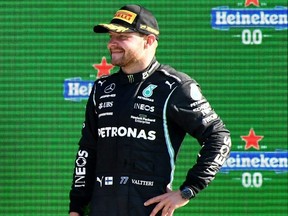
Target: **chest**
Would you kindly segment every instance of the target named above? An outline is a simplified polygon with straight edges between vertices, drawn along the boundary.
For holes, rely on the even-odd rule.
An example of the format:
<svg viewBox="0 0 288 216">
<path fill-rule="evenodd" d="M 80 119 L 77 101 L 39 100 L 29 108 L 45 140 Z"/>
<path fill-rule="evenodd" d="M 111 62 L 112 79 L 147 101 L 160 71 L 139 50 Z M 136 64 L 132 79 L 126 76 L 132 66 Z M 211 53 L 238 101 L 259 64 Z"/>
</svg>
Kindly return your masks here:
<svg viewBox="0 0 288 216">
<path fill-rule="evenodd" d="M 120 85 L 113 82 L 107 83 L 98 90 L 95 97 L 96 103 L 96 112 L 98 116 L 98 122 L 100 127 L 115 125 L 125 125 L 130 126 L 132 125 L 144 127 L 161 124 L 163 120 L 163 114 L 171 89 L 169 85 L 161 80 L 157 81 L 148 81 L 130 84 Z"/>
</svg>

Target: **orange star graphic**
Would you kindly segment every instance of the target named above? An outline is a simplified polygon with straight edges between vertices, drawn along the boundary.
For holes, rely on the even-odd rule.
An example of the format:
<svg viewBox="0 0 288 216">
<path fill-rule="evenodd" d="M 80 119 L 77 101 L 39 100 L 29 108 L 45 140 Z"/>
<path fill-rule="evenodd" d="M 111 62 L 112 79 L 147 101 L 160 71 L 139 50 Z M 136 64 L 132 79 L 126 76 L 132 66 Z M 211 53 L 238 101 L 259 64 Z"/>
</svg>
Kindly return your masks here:
<svg viewBox="0 0 288 216">
<path fill-rule="evenodd" d="M 245 146 L 245 150 L 246 150 L 252 147 L 258 150 L 260 149 L 259 145 L 259 141 L 263 139 L 264 136 L 256 136 L 255 132 L 253 128 L 251 128 L 248 135 L 246 136 L 241 136 L 242 140 L 246 142 Z"/>
<path fill-rule="evenodd" d="M 247 7 L 252 4 L 258 7 L 259 7 L 259 0 L 246 0 L 245 3 L 245 7 Z"/>
<path fill-rule="evenodd" d="M 111 64 L 107 64 L 106 58 L 104 57 L 102 57 L 102 60 L 100 64 L 93 64 L 93 67 L 98 70 L 97 76 L 95 77 L 99 78 L 105 75 L 110 75 L 110 70 L 114 68 L 115 67 Z"/>
</svg>

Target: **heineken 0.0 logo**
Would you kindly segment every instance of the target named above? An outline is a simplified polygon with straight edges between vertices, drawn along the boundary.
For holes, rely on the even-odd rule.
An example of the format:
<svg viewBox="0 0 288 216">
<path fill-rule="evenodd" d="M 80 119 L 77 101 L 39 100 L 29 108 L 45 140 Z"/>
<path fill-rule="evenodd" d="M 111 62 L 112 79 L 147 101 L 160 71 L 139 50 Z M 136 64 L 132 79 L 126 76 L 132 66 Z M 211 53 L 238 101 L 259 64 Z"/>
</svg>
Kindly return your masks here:
<svg viewBox="0 0 288 216">
<path fill-rule="evenodd" d="M 242 3 L 238 3 L 238 8 L 231 8 L 228 6 L 220 6 L 212 9 L 211 14 L 211 25 L 213 29 L 224 31 L 228 31 L 232 28 L 237 28 L 242 29 L 242 33 L 237 35 L 232 36 L 241 39 L 242 44 L 247 45 L 258 45 L 262 44 L 264 38 L 273 36 L 269 34 L 263 34 L 263 29 L 276 29 L 274 31 L 287 30 L 287 7 L 281 6 L 276 6 L 273 8 L 267 8 L 267 3 L 260 4 L 259 0 L 246 0 L 244 4 Z"/>
</svg>

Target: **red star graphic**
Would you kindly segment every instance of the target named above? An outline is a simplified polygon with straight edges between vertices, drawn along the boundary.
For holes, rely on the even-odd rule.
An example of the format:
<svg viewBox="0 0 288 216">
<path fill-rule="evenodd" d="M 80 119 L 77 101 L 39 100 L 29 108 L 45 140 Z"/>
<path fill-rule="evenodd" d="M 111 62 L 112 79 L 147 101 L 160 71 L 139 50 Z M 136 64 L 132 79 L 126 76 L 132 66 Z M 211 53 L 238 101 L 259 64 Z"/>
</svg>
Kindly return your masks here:
<svg viewBox="0 0 288 216">
<path fill-rule="evenodd" d="M 245 0 L 245 7 L 247 7 L 252 4 L 258 7 L 259 7 L 259 0 Z"/>
<path fill-rule="evenodd" d="M 93 64 L 93 67 L 98 70 L 97 76 L 96 76 L 97 78 L 101 77 L 105 75 L 109 75 L 110 74 L 110 70 L 115 67 L 111 64 L 107 64 L 106 58 L 104 57 L 102 57 L 102 60 L 100 64 Z"/>
<path fill-rule="evenodd" d="M 257 136 L 256 137 L 255 132 L 253 128 L 251 128 L 248 135 L 246 136 L 241 136 L 242 140 L 244 140 L 246 142 L 245 146 L 245 150 L 246 150 L 252 147 L 258 150 L 260 149 L 259 144 L 258 142 L 263 139 L 264 136 Z"/>
</svg>

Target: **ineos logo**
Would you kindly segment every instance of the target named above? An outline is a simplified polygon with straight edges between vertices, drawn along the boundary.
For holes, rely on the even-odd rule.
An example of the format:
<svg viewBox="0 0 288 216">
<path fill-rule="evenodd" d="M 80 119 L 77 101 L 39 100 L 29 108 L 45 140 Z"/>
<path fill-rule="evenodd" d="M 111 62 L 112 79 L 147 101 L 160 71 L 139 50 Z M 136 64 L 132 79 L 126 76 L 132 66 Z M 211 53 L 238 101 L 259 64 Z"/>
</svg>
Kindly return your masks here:
<svg viewBox="0 0 288 216">
<path fill-rule="evenodd" d="M 104 92 L 106 93 L 110 93 L 114 90 L 116 86 L 115 83 L 113 83 L 105 87 Z"/>
</svg>

